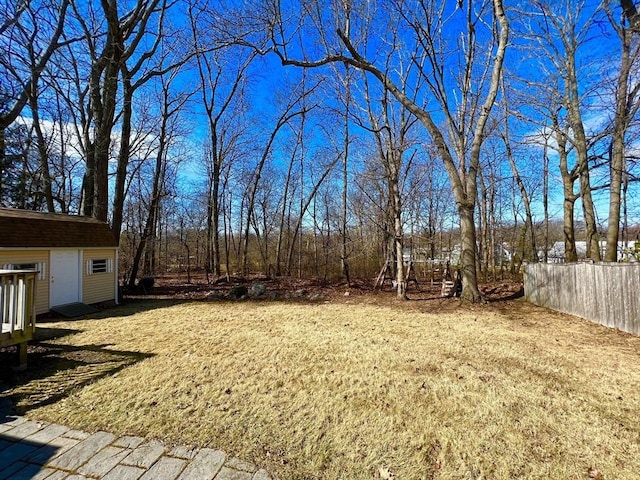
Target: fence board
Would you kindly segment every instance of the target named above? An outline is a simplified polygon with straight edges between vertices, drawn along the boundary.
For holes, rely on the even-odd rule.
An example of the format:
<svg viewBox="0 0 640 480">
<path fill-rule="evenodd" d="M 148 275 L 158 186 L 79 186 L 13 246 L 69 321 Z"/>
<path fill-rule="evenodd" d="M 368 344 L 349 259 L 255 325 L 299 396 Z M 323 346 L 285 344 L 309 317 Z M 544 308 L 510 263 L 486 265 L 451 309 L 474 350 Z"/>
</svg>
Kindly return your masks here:
<svg viewBox="0 0 640 480">
<path fill-rule="evenodd" d="M 525 296 L 532 303 L 566 313 L 572 314 L 612 328 L 616 328 L 629 333 L 640 335 L 640 263 L 600 263 L 548 264 L 538 263 L 526 265 L 524 278 Z"/>
</svg>

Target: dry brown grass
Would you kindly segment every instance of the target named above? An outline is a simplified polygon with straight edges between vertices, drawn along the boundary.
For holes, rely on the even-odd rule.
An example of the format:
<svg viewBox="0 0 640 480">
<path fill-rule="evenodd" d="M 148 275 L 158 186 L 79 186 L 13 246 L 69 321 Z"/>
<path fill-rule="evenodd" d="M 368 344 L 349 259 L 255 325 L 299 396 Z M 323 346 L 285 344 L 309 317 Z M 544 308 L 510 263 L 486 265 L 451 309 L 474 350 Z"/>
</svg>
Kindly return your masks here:
<svg viewBox="0 0 640 480">
<path fill-rule="evenodd" d="M 169 442 L 208 445 L 258 463 L 280 479 L 380 479 L 379 467 L 386 467 L 400 479 L 586 479 L 601 474 L 606 479 L 637 479 L 640 471 L 640 339 L 520 302 L 464 309 L 447 302 L 447 313 L 425 313 L 415 307 L 362 304 L 207 303 L 193 302 L 167 306 L 152 303 L 141 309 L 134 305 L 110 310 L 109 317 L 45 325 L 59 330 L 72 329 L 77 332 L 48 342 L 67 352 L 96 354 L 70 365 L 62 376 L 71 380 L 76 372 L 90 381 L 78 383 L 70 394 L 40 404 L 28 393 L 46 388 L 45 378 L 26 381 L 7 394 L 19 399 L 29 416 L 81 428 L 156 437 Z M 419 304 L 421 310 L 436 309 L 438 301 Z"/>
</svg>

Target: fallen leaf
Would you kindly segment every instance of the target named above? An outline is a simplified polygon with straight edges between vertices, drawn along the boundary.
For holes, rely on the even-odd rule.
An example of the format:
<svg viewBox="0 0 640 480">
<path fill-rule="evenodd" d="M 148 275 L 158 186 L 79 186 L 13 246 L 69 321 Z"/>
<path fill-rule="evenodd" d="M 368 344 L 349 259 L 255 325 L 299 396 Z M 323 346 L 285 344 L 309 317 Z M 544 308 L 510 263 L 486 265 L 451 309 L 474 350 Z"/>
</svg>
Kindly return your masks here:
<svg viewBox="0 0 640 480">
<path fill-rule="evenodd" d="M 594 467 L 590 467 L 587 472 L 589 477 L 590 478 L 594 480 L 604 480 L 604 476 L 602 474 L 598 469 Z"/>
<path fill-rule="evenodd" d="M 383 480 L 390 480 L 395 478 L 395 475 L 391 472 L 389 468 L 382 466 L 384 467 L 380 467 L 378 471 L 379 471 L 380 478 Z"/>
</svg>

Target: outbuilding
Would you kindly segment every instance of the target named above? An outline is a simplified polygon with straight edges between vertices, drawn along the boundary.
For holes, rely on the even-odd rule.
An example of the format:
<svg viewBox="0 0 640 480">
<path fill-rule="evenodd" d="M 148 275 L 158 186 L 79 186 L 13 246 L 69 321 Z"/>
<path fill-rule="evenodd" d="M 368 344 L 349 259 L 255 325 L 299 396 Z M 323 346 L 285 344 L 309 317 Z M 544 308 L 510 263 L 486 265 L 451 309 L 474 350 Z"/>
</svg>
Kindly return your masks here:
<svg viewBox="0 0 640 480">
<path fill-rule="evenodd" d="M 46 213 L 15 209 L 0 208 L 0 270 L 37 270 L 35 313 L 40 314 L 59 306 L 78 303 L 91 304 L 114 302 L 118 297 L 118 244 L 109 225 L 94 218 L 64 214 Z"/>
</svg>

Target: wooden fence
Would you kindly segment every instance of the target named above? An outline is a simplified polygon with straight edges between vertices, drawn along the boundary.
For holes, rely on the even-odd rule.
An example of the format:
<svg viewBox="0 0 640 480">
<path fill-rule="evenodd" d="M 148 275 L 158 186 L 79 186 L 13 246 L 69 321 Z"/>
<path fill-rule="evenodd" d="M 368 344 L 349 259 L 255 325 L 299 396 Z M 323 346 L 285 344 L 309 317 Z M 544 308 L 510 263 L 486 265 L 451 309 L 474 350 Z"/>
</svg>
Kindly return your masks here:
<svg viewBox="0 0 640 480">
<path fill-rule="evenodd" d="M 524 279 L 525 297 L 534 304 L 582 317 L 600 324 L 640 336 L 640 263 L 607 263 L 545 264 L 540 263 L 526 265 Z"/>
</svg>

